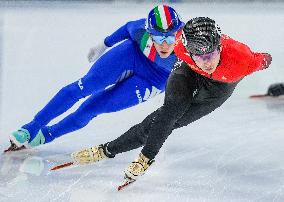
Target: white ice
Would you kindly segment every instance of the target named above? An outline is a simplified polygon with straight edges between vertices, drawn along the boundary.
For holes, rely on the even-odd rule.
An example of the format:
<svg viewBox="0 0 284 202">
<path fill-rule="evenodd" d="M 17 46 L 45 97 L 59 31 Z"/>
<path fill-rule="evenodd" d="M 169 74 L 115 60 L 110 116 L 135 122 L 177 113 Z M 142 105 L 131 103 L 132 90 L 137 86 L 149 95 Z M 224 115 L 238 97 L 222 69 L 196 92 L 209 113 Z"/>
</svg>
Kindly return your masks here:
<svg viewBox="0 0 284 202">
<path fill-rule="evenodd" d="M 156 162 L 140 180 L 120 193 L 115 190 L 123 179 L 123 171 L 138 154 L 140 149 L 119 155 L 115 159 L 91 165 L 72 168 L 56 172 L 48 171 L 55 164 L 68 161 L 68 153 L 112 140 L 120 135 L 133 125 L 140 122 L 148 114 L 160 106 L 163 101 L 163 94 L 139 106 L 116 113 L 102 115 L 95 119 L 85 128 L 62 137 L 52 143 L 27 151 L 4 155 L 0 154 L 0 201 L 43 201 L 123 201 L 156 201 L 194 201 L 217 202 L 258 201 L 277 202 L 284 201 L 284 115 L 284 100 L 257 101 L 247 99 L 250 94 L 264 93 L 270 83 L 284 81 L 284 68 L 283 64 L 284 48 L 284 3 L 271 3 L 231 4 L 186 3 L 173 5 L 185 21 L 192 17 L 201 16 L 208 16 L 216 19 L 223 32 L 238 40 L 247 44 L 255 51 L 272 53 L 273 61 L 269 69 L 254 74 L 242 80 L 233 96 L 218 110 L 187 127 L 174 131 L 168 139 L 157 157 Z M 91 66 L 87 61 L 86 56 L 90 47 L 103 40 L 106 35 L 112 32 L 127 21 L 144 17 L 154 4 L 141 4 L 115 3 L 111 4 L 65 3 L 42 3 L 1 8 L 1 84 L 1 121 L 0 152 L 9 145 L 8 138 L 11 132 L 32 119 L 36 112 L 41 109 L 58 90 L 65 85 L 76 80 L 85 74 Z"/>
</svg>

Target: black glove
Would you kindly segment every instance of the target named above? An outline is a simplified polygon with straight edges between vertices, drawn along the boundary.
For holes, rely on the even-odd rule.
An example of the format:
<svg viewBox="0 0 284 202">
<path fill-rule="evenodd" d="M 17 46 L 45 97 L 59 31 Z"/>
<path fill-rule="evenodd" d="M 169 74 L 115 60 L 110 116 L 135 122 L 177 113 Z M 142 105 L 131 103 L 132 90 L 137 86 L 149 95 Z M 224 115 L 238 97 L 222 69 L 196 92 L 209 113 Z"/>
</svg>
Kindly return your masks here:
<svg viewBox="0 0 284 202">
<path fill-rule="evenodd" d="M 263 65 L 263 69 L 265 69 L 269 67 L 272 61 L 272 57 L 269 53 L 265 53 L 265 57 Z"/>
<path fill-rule="evenodd" d="M 284 95 L 284 83 L 277 83 L 270 85 L 268 89 L 267 94 L 271 96 L 277 96 Z"/>
</svg>

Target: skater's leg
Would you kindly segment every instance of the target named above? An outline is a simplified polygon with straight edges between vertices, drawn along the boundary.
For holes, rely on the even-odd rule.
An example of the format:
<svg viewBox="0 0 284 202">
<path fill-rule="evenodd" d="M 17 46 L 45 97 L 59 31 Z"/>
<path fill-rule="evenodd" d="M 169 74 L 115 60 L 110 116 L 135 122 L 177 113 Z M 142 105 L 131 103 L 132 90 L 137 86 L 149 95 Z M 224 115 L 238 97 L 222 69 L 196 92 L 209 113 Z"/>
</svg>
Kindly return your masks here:
<svg viewBox="0 0 284 202">
<path fill-rule="evenodd" d="M 115 85 L 113 88 L 106 91 L 97 96 L 94 95 L 90 97 L 73 113 L 64 118 L 63 120 L 52 126 L 42 128 L 44 134 L 48 132 L 54 139 L 62 135 L 82 128 L 88 124 L 93 118 L 101 114 L 119 111 L 136 105 L 144 101 L 143 98 L 146 94 L 147 97 L 149 92 L 153 94 L 153 93 L 157 94 L 163 91 L 157 90 L 152 93 L 152 89 L 158 89 L 152 87 L 152 85 L 145 80 L 135 75 Z"/>
<path fill-rule="evenodd" d="M 22 126 L 22 130 L 17 131 L 12 135 L 21 136 L 23 130 L 27 131 L 29 138 L 29 142 L 33 140 L 37 134 L 38 130 L 49 122 L 56 117 L 66 111 L 75 104 L 78 100 L 87 96 L 91 94 L 95 94 L 99 93 L 103 91 L 110 86 L 130 76 L 133 71 L 134 63 L 135 52 L 136 48 L 134 46 L 133 42 L 128 40 L 116 47 L 111 50 L 105 54 L 95 63 L 87 74 L 83 77 L 77 81 L 61 89 L 49 102 L 42 110 L 37 113 L 32 121 Z"/>
</svg>

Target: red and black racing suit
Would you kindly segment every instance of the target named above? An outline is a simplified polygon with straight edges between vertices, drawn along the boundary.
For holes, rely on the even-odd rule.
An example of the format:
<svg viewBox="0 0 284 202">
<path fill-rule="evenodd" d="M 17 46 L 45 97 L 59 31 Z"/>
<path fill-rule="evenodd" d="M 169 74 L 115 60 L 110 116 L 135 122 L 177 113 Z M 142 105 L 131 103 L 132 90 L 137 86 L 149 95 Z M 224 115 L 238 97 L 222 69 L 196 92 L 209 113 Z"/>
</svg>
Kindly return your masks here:
<svg viewBox="0 0 284 202">
<path fill-rule="evenodd" d="M 175 49 L 176 54 L 180 59 L 176 63 L 167 83 L 164 102 L 163 106 L 158 109 L 149 115 L 140 123 L 135 125 L 122 135 L 108 144 L 107 149 L 113 155 L 143 146 L 142 153 L 150 159 L 154 159 L 165 141 L 173 130 L 187 125 L 210 113 L 220 106 L 230 97 L 239 81 L 247 75 L 255 71 L 263 69 L 269 66 L 271 59 L 270 55 L 265 53 L 254 53 L 245 45 L 232 39 L 225 35 L 222 35 L 221 40 L 222 49 L 220 62 L 215 71 L 210 75 L 204 72 L 196 66 L 180 39 Z M 177 37 L 182 37 L 180 32 Z"/>
</svg>

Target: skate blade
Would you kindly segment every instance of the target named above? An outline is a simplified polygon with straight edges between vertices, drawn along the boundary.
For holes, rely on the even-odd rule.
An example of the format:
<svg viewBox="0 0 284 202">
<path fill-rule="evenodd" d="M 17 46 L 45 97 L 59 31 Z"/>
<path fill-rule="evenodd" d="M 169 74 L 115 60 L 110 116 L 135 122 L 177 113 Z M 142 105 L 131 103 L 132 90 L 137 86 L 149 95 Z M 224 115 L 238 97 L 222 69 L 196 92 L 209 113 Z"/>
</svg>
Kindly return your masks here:
<svg viewBox="0 0 284 202">
<path fill-rule="evenodd" d="M 117 190 L 120 191 L 124 189 L 130 185 L 131 184 L 135 182 L 137 180 L 126 180 L 122 185 L 118 186 Z"/>
<path fill-rule="evenodd" d="M 24 146 L 19 147 L 10 140 L 11 145 L 10 146 L 8 149 L 4 150 L 4 153 L 10 152 L 22 150 L 27 148 Z"/>
<path fill-rule="evenodd" d="M 52 171 L 56 170 L 71 166 L 72 164 L 73 166 L 74 162 L 69 162 L 67 163 L 61 164 L 54 167 L 49 170 L 53 170 Z"/>
</svg>

